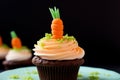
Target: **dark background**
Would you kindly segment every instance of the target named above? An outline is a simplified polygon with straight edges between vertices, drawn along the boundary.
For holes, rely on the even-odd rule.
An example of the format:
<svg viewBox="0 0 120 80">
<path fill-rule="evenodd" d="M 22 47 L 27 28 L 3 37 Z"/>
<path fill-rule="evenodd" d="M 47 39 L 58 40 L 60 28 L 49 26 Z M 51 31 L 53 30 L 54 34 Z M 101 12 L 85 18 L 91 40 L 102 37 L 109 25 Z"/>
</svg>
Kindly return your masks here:
<svg viewBox="0 0 120 80">
<path fill-rule="evenodd" d="M 9 44 L 7 45 L 11 46 L 10 43 L 11 38 L 10 35 L 10 31 L 15 30 L 17 34 L 21 39 L 23 43 L 23 45 L 25 45 L 32 49 L 35 47 L 33 46 L 40 38 L 44 36 L 44 33 L 50 33 L 50 26 L 52 18 L 48 8 L 56 6 L 60 9 L 61 19 L 63 20 L 64 24 L 64 32 L 74 36 L 77 40 L 80 46 L 83 47 L 86 53 L 85 57 L 85 64 L 83 65 L 94 66 L 99 66 L 106 65 L 116 66 L 120 65 L 119 57 L 120 51 L 120 1 L 118 0 L 68 0 L 31 0 L 33 1 L 27 0 L 0 0 L 0 33 L 3 38 L 4 43 Z"/>
</svg>

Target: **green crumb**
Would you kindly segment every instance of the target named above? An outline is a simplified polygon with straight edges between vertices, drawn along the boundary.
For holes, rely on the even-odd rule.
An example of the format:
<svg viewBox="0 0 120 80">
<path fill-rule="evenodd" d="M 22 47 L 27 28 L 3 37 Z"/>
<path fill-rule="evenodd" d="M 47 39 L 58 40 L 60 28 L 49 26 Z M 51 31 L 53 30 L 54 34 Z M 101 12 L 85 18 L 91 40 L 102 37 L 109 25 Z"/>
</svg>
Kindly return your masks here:
<svg viewBox="0 0 120 80">
<path fill-rule="evenodd" d="M 22 48 L 13 48 L 14 50 L 19 51 L 25 49 L 26 49 L 30 51 L 32 51 L 30 49 L 25 46 L 22 46 Z"/>
<path fill-rule="evenodd" d="M 22 49 L 20 48 L 12 48 L 16 51 L 20 51 Z"/>
<path fill-rule="evenodd" d="M 105 76 L 110 77 L 112 75 L 108 74 L 104 74 Z"/>
<path fill-rule="evenodd" d="M 26 74 L 37 74 L 39 73 L 35 70 L 34 70 L 31 72 L 27 71 Z"/>
<path fill-rule="evenodd" d="M 26 74 L 31 74 L 31 72 L 27 71 Z"/>
<path fill-rule="evenodd" d="M 22 79 L 25 80 L 35 80 L 30 76 L 26 76 Z"/>
<path fill-rule="evenodd" d="M 74 36 L 68 36 L 68 34 L 67 34 L 62 38 L 64 39 L 71 40 L 75 40 Z"/>
<path fill-rule="evenodd" d="M 48 40 L 52 39 L 52 35 L 49 33 L 45 33 L 45 37 L 41 38 L 38 42 L 37 40 L 37 45 L 41 46 L 43 49 L 45 45 L 42 41 L 43 40 Z M 61 43 L 67 40 L 67 41 L 76 40 L 74 36 L 68 36 L 68 34 L 64 35 L 66 36 L 62 36 L 64 37 L 60 39 L 57 39 L 55 40 L 59 43 Z"/>
<path fill-rule="evenodd" d="M 52 35 L 48 33 L 45 33 L 45 37 L 43 38 L 47 39 L 51 39 Z"/>
<path fill-rule="evenodd" d="M 44 47 L 45 44 L 41 42 L 40 45 L 42 47 Z"/>
<path fill-rule="evenodd" d="M 75 40 L 75 37 L 73 36 L 68 36 L 68 34 L 64 35 L 62 39 L 57 39 L 58 42 L 63 42 L 65 40 Z M 45 33 L 45 37 L 44 37 L 41 39 L 40 40 L 46 39 L 47 40 L 52 39 L 52 34 L 48 33 Z"/>
<path fill-rule="evenodd" d="M 43 48 L 45 44 L 41 41 L 44 39 L 39 39 L 41 40 L 37 41 L 37 46 L 38 45 Z M 36 44 L 34 45 L 35 47 L 36 45 Z"/>
<path fill-rule="evenodd" d="M 68 34 L 65 35 L 65 37 L 64 35 L 62 39 L 57 39 L 57 41 L 61 43 L 65 41 L 63 40 L 69 40 L 67 41 L 75 40 L 74 36 L 68 36 Z"/>
<path fill-rule="evenodd" d="M 58 42 L 61 43 L 65 40 L 62 39 L 57 39 Z"/>
<path fill-rule="evenodd" d="M 12 75 L 8 78 L 13 79 L 20 79 L 19 75 L 15 74 L 16 75 Z"/>
<path fill-rule="evenodd" d="M 8 45 L 4 44 L 3 45 L 4 48 L 9 48 Z"/>
<path fill-rule="evenodd" d="M 61 48 L 60 44 L 58 47 L 57 45 L 57 48 Z"/>
<path fill-rule="evenodd" d="M 81 73 L 78 73 L 78 78 L 81 78 L 79 79 L 83 78 L 83 75 Z"/>
<path fill-rule="evenodd" d="M 89 78 L 89 80 L 99 80 L 99 76 L 95 75 L 90 75 Z"/>
<path fill-rule="evenodd" d="M 32 74 L 38 74 L 38 73 L 35 69 L 34 71 L 33 69 Z"/>
<path fill-rule="evenodd" d="M 90 75 L 99 75 L 100 73 L 96 71 L 97 72 L 91 72 Z"/>
<path fill-rule="evenodd" d="M 96 71 L 97 72 L 91 72 L 89 76 L 89 80 L 99 80 L 99 75 L 100 73 Z"/>
</svg>

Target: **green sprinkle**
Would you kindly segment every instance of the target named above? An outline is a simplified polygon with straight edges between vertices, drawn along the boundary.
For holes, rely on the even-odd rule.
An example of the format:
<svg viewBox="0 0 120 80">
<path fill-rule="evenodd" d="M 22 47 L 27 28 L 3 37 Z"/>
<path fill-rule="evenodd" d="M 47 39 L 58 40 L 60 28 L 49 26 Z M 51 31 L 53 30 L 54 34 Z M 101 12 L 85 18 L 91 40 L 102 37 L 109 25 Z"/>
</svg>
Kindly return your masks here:
<svg viewBox="0 0 120 80">
<path fill-rule="evenodd" d="M 41 42 L 40 45 L 42 47 L 44 47 L 45 44 Z"/>
<path fill-rule="evenodd" d="M 99 75 L 101 73 L 97 72 L 91 72 L 90 75 Z"/>
<path fill-rule="evenodd" d="M 26 74 L 37 74 L 39 73 L 35 70 L 31 71 L 32 72 L 28 71 L 27 70 Z"/>
<path fill-rule="evenodd" d="M 90 75 L 89 78 L 89 80 L 99 80 L 99 76 L 95 75 Z"/>
<path fill-rule="evenodd" d="M 99 74 L 101 73 L 97 72 L 91 72 L 89 76 L 89 80 L 99 80 Z"/>
<path fill-rule="evenodd" d="M 65 40 L 62 39 L 57 39 L 58 42 L 61 43 Z"/>
<path fill-rule="evenodd" d="M 45 33 L 45 37 L 41 38 L 38 42 L 37 40 L 37 45 L 41 46 L 42 48 L 46 45 L 41 41 L 44 40 L 48 40 L 52 39 L 52 35 L 48 33 Z M 64 36 L 62 37 L 64 38 L 58 39 L 55 40 L 59 42 L 57 43 L 61 43 L 65 41 L 66 40 L 70 41 L 71 40 L 77 40 L 72 36 L 68 36 L 68 34 L 67 34 Z M 35 43 L 35 45 L 36 45 L 36 44 Z"/>
<path fill-rule="evenodd" d="M 73 36 L 68 36 L 68 35 L 67 33 L 64 37 L 63 35 L 63 40 L 75 40 L 75 37 Z"/>
<path fill-rule="evenodd" d="M 108 77 L 112 75 L 109 74 L 103 74 Z"/>
<path fill-rule="evenodd" d="M 56 46 L 59 48 L 61 48 L 61 46 Z"/>
<path fill-rule="evenodd" d="M 81 78 L 84 76 L 80 73 L 78 73 L 78 77 Z"/>
<path fill-rule="evenodd" d="M 8 45 L 4 44 L 3 45 L 4 48 L 9 48 Z"/>
<path fill-rule="evenodd" d="M 25 80 L 35 80 L 30 76 L 26 76 L 22 79 Z"/>
<path fill-rule="evenodd" d="M 35 70 L 31 72 L 33 73 L 31 74 L 37 74 L 39 73 Z"/>
<path fill-rule="evenodd" d="M 30 74 L 32 73 L 28 71 L 27 73 L 26 71 L 26 74 Z"/>
<path fill-rule="evenodd" d="M 48 33 L 45 33 L 45 38 L 47 39 L 51 39 L 52 35 Z"/>
<path fill-rule="evenodd" d="M 30 52 L 31 50 L 25 46 L 22 46 L 22 48 L 13 48 L 14 50 L 19 51 L 24 49 L 28 49 Z"/>
<path fill-rule="evenodd" d="M 13 79 L 20 79 L 19 75 L 14 74 L 16 75 L 12 75 L 8 78 Z"/>
<path fill-rule="evenodd" d="M 62 39 L 57 39 L 57 41 L 62 42 L 65 40 L 75 40 L 75 37 L 73 36 L 68 36 L 68 34 L 65 35 L 65 37 L 64 35 Z M 52 35 L 47 33 L 46 32 L 44 39 L 51 39 Z"/>
<path fill-rule="evenodd" d="M 57 39 L 55 40 L 61 43 L 65 40 L 75 40 L 75 37 L 73 36 L 68 36 L 68 34 L 64 35 L 66 36 L 62 36 L 64 37 L 60 39 Z M 48 33 L 45 33 L 45 37 L 44 37 L 41 39 L 39 39 L 41 40 L 36 43 L 40 45 L 41 45 L 43 48 L 44 44 L 42 44 L 42 40 L 45 39 L 47 40 L 52 39 L 52 35 Z"/>
</svg>

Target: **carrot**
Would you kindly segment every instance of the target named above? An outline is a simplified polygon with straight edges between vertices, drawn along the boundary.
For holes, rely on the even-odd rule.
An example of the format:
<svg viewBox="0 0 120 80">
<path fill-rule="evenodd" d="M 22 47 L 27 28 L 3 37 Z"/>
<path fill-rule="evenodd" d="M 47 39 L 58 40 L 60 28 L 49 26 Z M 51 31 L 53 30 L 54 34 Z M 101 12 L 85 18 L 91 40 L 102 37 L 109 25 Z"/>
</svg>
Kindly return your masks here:
<svg viewBox="0 0 120 80">
<path fill-rule="evenodd" d="M 2 38 L 0 35 L 0 46 L 2 46 L 3 45 Z"/>
<path fill-rule="evenodd" d="M 53 19 L 51 24 L 51 28 L 52 38 L 55 39 L 61 39 L 63 36 L 63 31 L 64 25 L 63 27 L 63 22 L 60 18 L 59 8 L 58 10 L 55 6 L 54 9 L 50 8 L 49 9 Z"/>
<path fill-rule="evenodd" d="M 11 44 L 13 48 L 17 48 L 17 49 L 22 47 L 22 45 L 21 41 L 19 37 L 17 37 L 16 33 L 13 31 L 11 31 L 11 38 L 12 36 Z"/>
</svg>

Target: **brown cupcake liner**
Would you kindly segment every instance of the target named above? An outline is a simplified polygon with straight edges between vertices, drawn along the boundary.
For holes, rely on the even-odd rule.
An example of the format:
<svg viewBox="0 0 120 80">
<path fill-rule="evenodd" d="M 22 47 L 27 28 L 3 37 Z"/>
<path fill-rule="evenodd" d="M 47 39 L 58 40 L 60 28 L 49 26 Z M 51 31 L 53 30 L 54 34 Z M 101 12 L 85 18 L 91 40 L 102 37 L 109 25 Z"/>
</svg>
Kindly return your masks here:
<svg viewBox="0 0 120 80">
<path fill-rule="evenodd" d="M 0 59 L 0 70 L 4 70 L 4 65 L 1 63 L 6 59 Z"/>
<path fill-rule="evenodd" d="M 34 56 L 32 60 L 32 63 L 37 66 L 38 71 L 40 79 L 41 80 L 77 80 L 77 77 L 80 66 L 84 63 L 84 59 L 80 59 L 68 60 L 48 60 L 42 59 L 42 58 L 38 56 Z"/>
<path fill-rule="evenodd" d="M 65 66 L 66 65 L 62 66 L 37 66 L 38 71 L 40 79 L 41 80 L 77 80 L 78 70 L 79 72 L 80 65 L 73 65 L 72 64 Z"/>
<path fill-rule="evenodd" d="M 40 80 L 77 80 L 77 76 L 78 72 L 80 66 L 78 65 L 74 66 L 49 66 L 51 67 L 47 66 L 39 66 L 37 67 L 40 78 Z"/>
</svg>

